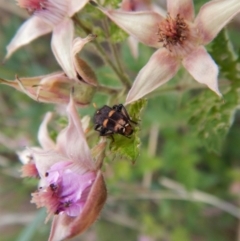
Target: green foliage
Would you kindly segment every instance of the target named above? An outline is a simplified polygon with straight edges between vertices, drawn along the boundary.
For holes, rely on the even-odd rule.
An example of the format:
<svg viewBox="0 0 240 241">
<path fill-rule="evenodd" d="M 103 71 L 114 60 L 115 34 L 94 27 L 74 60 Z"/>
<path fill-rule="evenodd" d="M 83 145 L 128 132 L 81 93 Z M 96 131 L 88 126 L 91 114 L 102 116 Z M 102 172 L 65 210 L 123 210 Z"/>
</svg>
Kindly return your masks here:
<svg viewBox="0 0 240 241">
<path fill-rule="evenodd" d="M 114 9 L 119 8 L 121 3 L 121 0 L 105 0 L 104 3 L 105 8 L 106 7 L 110 7 Z"/>
<path fill-rule="evenodd" d="M 238 90 L 240 81 L 239 80 L 239 71 L 237 67 L 240 63 L 239 59 L 234 56 L 229 40 L 225 31 L 222 31 L 212 43 L 210 53 L 211 55 L 219 66 L 221 73 L 219 84 L 221 86 L 225 86 L 231 83 L 231 86 L 224 90 L 222 99 L 218 97 L 212 92 L 205 90 L 192 100 L 190 102 L 187 106 L 189 113 L 189 123 L 193 125 L 196 133 L 206 147 L 217 152 L 221 151 L 222 144 L 227 133 L 231 125 L 233 115 L 240 102 Z"/>
<path fill-rule="evenodd" d="M 128 34 L 117 26 L 117 25 L 111 22 L 110 25 L 110 30 L 109 28 L 110 36 L 110 37 L 113 43 L 117 43 L 122 42 L 128 37 Z"/>
<path fill-rule="evenodd" d="M 110 144 L 110 149 L 113 154 L 116 154 L 128 159 L 132 161 L 135 161 L 139 154 L 140 142 L 139 133 L 140 129 L 139 125 L 135 125 L 134 128 L 134 133 L 128 138 L 125 137 L 120 135 L 114 135 L 114 139 Z M 146 104 L 146 100 L 144 99 L 140 99 L 129 106 L 128 111 L 130 117 L 133 121 L 138 122 L 140 121 L 140 115 Z"/>
</svg>

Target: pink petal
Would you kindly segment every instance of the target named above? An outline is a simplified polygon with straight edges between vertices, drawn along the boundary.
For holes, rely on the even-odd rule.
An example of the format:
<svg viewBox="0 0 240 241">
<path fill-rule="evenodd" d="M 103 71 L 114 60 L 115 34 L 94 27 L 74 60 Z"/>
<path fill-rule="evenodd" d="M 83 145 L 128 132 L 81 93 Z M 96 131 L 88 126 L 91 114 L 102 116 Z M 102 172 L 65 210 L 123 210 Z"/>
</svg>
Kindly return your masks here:
<svg viewBox="0 0 240 241">
<path fill-rule="evenodd" d="M 219 92 L 218 85 L 218 67 L 214 61 L 203 46 L 201 46 L 192 52 L 182 60 L 183 65 L 189 72 L 193 77 L 196 80 L 201 83 L 205 84 L 218 95 L 221 96 L 221 93 Z"/>
<path fill-rule="evenodd" d="M 188 21 L 192 21 L 194 18 L 194 8 L 193 1 L 191 0 L 168 0 L 167 3 L 167 9 L 171 17 L 174 17 L 178 15 L 176 14 L 181 14 L 179 15 Z"/>
<path fill-rule="evenodd" d="M 80 118 L 78 114 L 76 109 L 75 104 L 71 95 L 70 103 L 68 105 L 67 110 L 69 122 L 68 126 L 59 133 L 57 140 L 57 147 L 59 151 L 76 163 L 76 166 L 80 166 L 78 171 L 83 172 L 87 170 L 94 170 L 94 164 L 92 160 L 91 154 L 85 136 L 81 123 Z"/>
<path fill-rule="evenodd" d="M 129 36 L 129 38 L 127 40 L 132 56 L 136 59 L 137 59 L 139 54 L 138 47 L 139 43 L 137 39 L 135 37 L 131 36 Z"/>
<path fill-rule="evenodd" d="M 212 41 L 224 26 L 240 11 L 240 1 L 238 0 L 217 0 L 215 1 L 211 1 L 207 3 L 201 8 L 199 13 L 195 20 L 195 25 L 199 32 L 201 37 L 202 43 L 204 45 L 205 45 Z"/>
<path fill-rule="evenodd" d="M 107 10 L 101 7 L 98 8 L 104 13 L 121 28 L 126 31 L 129 35 L 132 35 L 141 42 L 145 44 L 156 48 L 161 46 L 163 44 L 159 43 L 157 34 L 158 30 L 158 25 L 163 19 L 163 17 L 156 13 L 150 11 L 140 12 L 128 12 L 117 10 Z"/>
<path fill-rule="evenodd" d="M 52 113 L 50 112 L 49 112 L 45 115 L 44 119 L 41 124 L 38 133 L 38 140 L 40 144 L 44 150 L 54 149 L 55 148 L 55 144 L 51 138 L 50 139 L 49 133 L 47 127 L 48 124 L 52 117 Z"/>
<path fill-rule="evenodd" d="M 45 174 L 50 168 L 53 164 L 60 162 L 64 162 L 69 161 L 66 157 L 57 152 L 53 150 L 46 151 L 44 150 L 39 150 L 31 148 L 31 149 L 29 148 L 30 151 L 33 156 L 37 169 L 41 177 L 41 178 L 45 179 Z"/>
<path fill-rule="evenodd" d="M 7 47 L 7 54 L 5 58 L 6 59 L 10 57 L 17 49 L 29 43 L 33 40 L 39 37 L 52 31 L 52 28 L 40 18 L 36 16 L 33 15 L 32 17 L 22 24 L 13 38 Z"/>
<path fill-rule="evenodd" d="M 151 10 L 151 1 L 145 0 L 122 0 L 121 5 L 121 10 L 126 11 L 138 11 Z"/>
<path fill-rule="evenodd" d="M 179 64 L 175 57 L 171 56 L 166 48 L 161 48 L 154 53 L 148 62 L 141 70 L 135 80 L 132 87 L 129 92 L 126 101 L 127 105 L 128 104 L 141 98 L 154 90 L 165 83 L 173 77 L 176 73 L 179 67 Z"/>
<path fill-rule="evenodd" d="M 68 16 L 70 16 L 70 17 L 74 15 L 74 14 L 82 9 L 89 1 L 90 0 L 69 0 L 71 1 L 67 1 L 69 2 L 68 11 Z"/>
<path fill-rule="evenodd" d="M 53 220 L 50 236 L 48 241 L 58 241 L 73 237 L 84 232 L 97 218 L 106 200 L 107 194 L 105 184 L 101 172 L 99 171 L 89 194 L 86 202 L 81 213 L 78 217 L 71 217 L 66 215 L 65 213 L 55 216 Z"/>
<path fill-rule="evenodd" d="M 69 78 L 75 78 L 76 75 L 72 61 L 72 44 L 74 33 L 74 28 L 72 20 L 67 18 L 64 20 L 53 29 L 53 33 L 51 45 L 52 46 L 52 50 L 59 64 Z"/>
</svg>

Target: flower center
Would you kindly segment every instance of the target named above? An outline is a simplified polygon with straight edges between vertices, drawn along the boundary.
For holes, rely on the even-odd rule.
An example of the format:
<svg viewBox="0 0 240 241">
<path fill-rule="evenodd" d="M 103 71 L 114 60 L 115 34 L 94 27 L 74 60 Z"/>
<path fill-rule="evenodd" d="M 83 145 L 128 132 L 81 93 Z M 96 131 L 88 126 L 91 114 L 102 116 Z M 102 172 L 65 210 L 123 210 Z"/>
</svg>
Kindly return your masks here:
<svg viewBox="0 0 240 241">
<path fill-rule="evenodd" d="M 54 164 L 45 174 L 45 180 L 44 185 L 39 191 L 32 194 L 32 202 L 36 203 L 37 207 L 41 207 L 45 206 L 49 214 L 47 220 L 51 215 L 58 214 L 65 212 L 69 216 L 77 216 L 81 213 L 84 206 L 88 197 L 88 195 L 95 180 L 96 176 L 96 172 L 88 172 L 81 175 L 75 172 L 71 168 L 71 162 L 64 161 Z"/>
<path fill-rule="evenodd" d="M 21 8 L 25 8 L 30 13 L 34 13 L 36 11 L 43 10 L 47 7 L 45 7 L 46 3 L 47 0 L 40 0 L 42 1 L 38 0 L 17 0 L 18 4 Z"/>
<path fill-rule="evenodd" d="M 159 42 L 162 42 L 164 47 L 169 50 L 172 54 L 179 56 L 182 56 L 187 54 L 192 48 L 189 44 L 194 36 L 192 29 L 189 24 L 186 23 L 184 19 L 179 14 L 174 18 L 173 18 L 168 14 L 166 19 L 162 21 L 159 25 L 159 28 L 157 34 L 159 37 Z"/>
</svg>

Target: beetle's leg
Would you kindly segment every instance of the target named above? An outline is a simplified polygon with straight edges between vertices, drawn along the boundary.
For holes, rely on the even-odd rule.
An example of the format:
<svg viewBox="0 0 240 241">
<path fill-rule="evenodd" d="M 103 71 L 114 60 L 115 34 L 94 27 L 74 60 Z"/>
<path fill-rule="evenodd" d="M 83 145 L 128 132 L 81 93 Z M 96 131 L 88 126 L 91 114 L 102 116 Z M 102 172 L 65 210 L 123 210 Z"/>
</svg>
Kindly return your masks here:
<svg viewBox="0 0 240 241">
<path fill-rule="evenodd" d="M 100 129 L 101 125 L 100 124 L 96 124 L 94 128 L 94 130 L 99 131 L 99 132 L 103 129 Z"/>
<path fill-rule="evenodd" d="M 121 104 L 117 105 L 114 105 L 112 108 L 118 112 L 122 112 L 122 108 L 125 107 Z"/>
<path fill-rule="evenodd" d="M 109 129 L 103 128 L 98 132 L 100 132 L 100 136 L 109 136 L 115 133 L 112 133 L 114 132 L 107 130 Z"/>
<path fill-rule="evenodd" d="M 120 103 L 121 107 L 121 110 L 122 114 L 126 116 L 129 121 L 135 124 L 139 124 L 138 123 L 132 120 L 128 114 L 128 113 L 125 107 L 121 104 Z"/>
</svg>

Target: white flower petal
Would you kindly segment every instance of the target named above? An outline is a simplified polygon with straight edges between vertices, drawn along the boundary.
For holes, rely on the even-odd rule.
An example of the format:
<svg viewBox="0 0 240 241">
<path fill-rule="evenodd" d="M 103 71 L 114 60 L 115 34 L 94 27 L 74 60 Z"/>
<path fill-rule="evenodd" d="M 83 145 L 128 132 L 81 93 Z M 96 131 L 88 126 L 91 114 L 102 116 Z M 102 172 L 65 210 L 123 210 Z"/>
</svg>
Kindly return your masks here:
<svg viewBox="0 0 240 241">
<path fill-rule="evenodd" d="M 167 13 L 165 9 L 164 9 L 158 5 L 153 3 L 152 6 L 152 10 L 157 13 L 161 16 L 166 17 L 167 15 Z"/>
<path fill-rule="evenodd" d="M 53 29 L 53 33 L 51 45 L 52 46 L 52 50 L 59 64 L 69 78 L 75 78 L 76 76 L 72 60 L 72 44 L 74 33 L 74 28 L 73 23 L 71 19 L 65 19 Z"/>
<path fill-rule="evenodd" d="M 33 15 L 32 17 L 22 24 L 13 38 L 7 47 L 7 54 L 5 58 L 6 59 L 10 57 L 17 49 L 29 43 L 33 40 L 39 37 L 52 31 L 52 29 L 50 25 L 49 25 L 40 18 L 36 16 Z"/>
<path fill-rule="evenodd" d="M 128 40 L 127 38 L 128 45 L 130 49 L 132 56 L 136 59 L 138 58 L 139 54 L 138 48 L 139 42 L 135 37 L 131 36 L 129 36 Z"/>
<path fill-rule="evenodd" d="M 158 32 L 158 24 L 164 19 L 158 14 L 150 11 L 140 12 L 129 12 L 117 10 L 107 10 L 101 7 L 98 8 L 105 14 L 121 28 L 126 31 L 129 35 L 132 35 L 141 42 L 147 45 L 158 48 L 163 44 L 159 43 L 157 32 Z"/>
<path fill-rule="evenodd" d="M 70 17 L 74 15 L 74 14 L 82 9 L 89 1 L 90 0 L 69 0 L 68 3 L 69 1 L 68 12 L 68 16 L 70 16 Z"/>
<path fill-rule="evenodd" d="M 43 149 L 46 150 L 54 149 L 55 148 L 55 144 L 53 140 L 50 138 L 49 133 L 47 127 L 48 124 L 52 117 L 52 113 L 51 112 L 47 112 L 40 126 L 38 133 L 38 140 Z"/>
<path fill-rule="evenodd" d="M 68 126 L 59 133 L 57 140 L 57 149 L 66 156 L 70 158 L 74 163 L 80 167 L 79 171 L 90 170 L 94 170 L 94 164 L 92 160 L 91 154 L 85 136 L 80 119 L 80 118 L 77 112 L 74 101 L 73 102 L 73 98 L 71 95 L 70 102 L 68 105 L 67 110 L 69 122 Z"/>
<path fill-rule="evenodd" d="M 29 148 L 30 151 L 37 168 L 39 175 L 40 173 L 41 178 L 45 178 L 46 177 L 45 174 L 50 168 L 53 164 L 60 162 L 69 161 L 66 157 L 60 154 L 60 153 L 53 150 L 47 150 L 49 151 L 43 150 L 39 150 L 35 148 Z"/>
<path fill-rule="evenodd" d="M 173 77 L 176 73 L 178 69 L 179 64 L 175 57 L 171 56 L 166 48 L 161 48 L 153 54 L 148 62 L 141 70 L 135 80 L 132 87 L 129 92 L 126 101 L 127 104 L 131 102 L 136 101 L 165 83 Z"/>
<path fill-rule="evenodd" d="M 167 3 L 167 9 L 170 15 L 170 16 L 174 17 L 178 15 L 176 14 L 180 14 L 180 16 L 189 21 L 192 21 L 194 17 L 194 8 L 193 1 L 191 0 L 168 0 Z"/>
<path fill-rule="evenodd" d="M 205 45 L 212 41 L 224 26 L 240 11 L 240 1 L 238 0 L 214 0 L 216 1 L 211 1 L 207 3 L 201 8 L 199 13 L 195 20 L 195 25 L 199 32 L 202 40 L 202 44 Z"/>
<path fill-rule="evenodd" d="M 200 46 L 199 48 L 192 52 L 182 60 L 183 65 L 189 72 L 193 77 L 196 80 L 201 83 L 205 84 L 218 95 L 221 96 L 221 94 L 218 88 L 218 67 L 214 61 L 203 46 Z"/>
</svg>

